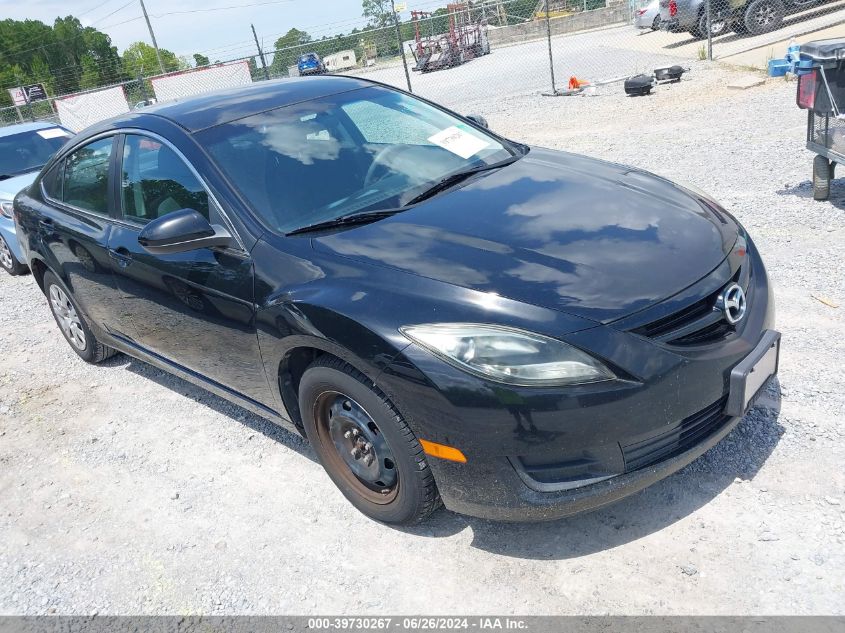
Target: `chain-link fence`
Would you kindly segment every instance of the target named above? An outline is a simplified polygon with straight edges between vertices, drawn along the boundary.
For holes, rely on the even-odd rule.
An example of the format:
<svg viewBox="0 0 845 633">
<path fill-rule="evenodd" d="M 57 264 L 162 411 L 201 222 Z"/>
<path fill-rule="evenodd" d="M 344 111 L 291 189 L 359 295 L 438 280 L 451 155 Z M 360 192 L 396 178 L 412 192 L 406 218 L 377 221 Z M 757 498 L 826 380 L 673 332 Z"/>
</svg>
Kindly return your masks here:
<svg viewBox="0 0 845 633">
<path fill-rule="evenodd" d="M 312 30 L 311 38 L 274 50 L 261 50 L 251 44 L 233 59 L 196 70 L 210 71 L 203 74 L 177 73 L 140 77 L 106 87 L 122 89 L 126 110 L 149 103 L 241 83 L 299 75 L 329 73 L 353 75 L 394 85 L 463 111 L 494 112 L 497 100 L 515 95 L 554 94 L 583 90 L 585 84 L 616 87 L 626 77 L 676 65 L 687 67 L 699 60 L 718 59 L 732 64 L 765 70 L 770 60 L 785 56 L 789 43 L 845 35 L 845 0 L 487 0 L 438 6 L 430 0 L 421 0 L 421 4 L 399 13 L 390 12 L 360 28 L 332 34 L 337 24 Z M 78 118 L 71 127 L 115 113 L 103 100 L 83 97 L 88 93 L 54 96 L 45 101 L 0 109 L 0 124 L 26 120 L 62 120 L 72 97 L 77 115 L 87 108 L 91 116 Z M 237 83 L 224 78 L 237 75 Z"/>
</svg>

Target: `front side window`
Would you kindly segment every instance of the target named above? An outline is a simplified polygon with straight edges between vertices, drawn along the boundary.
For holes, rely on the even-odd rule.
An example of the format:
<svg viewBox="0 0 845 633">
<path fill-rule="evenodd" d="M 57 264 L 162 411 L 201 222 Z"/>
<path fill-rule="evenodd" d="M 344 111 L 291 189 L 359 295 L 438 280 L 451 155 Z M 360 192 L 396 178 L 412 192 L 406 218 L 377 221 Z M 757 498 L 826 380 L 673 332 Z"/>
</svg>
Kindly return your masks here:
<svg viewBox="0 0 845 633">
<path fill-rule="evenodd" d="M 191 170 L 178 154 L 166 145 L 157 140 L 143 136 L 130 134 L 125 136 L 122 165 L 121 194 L 124 218 L 136 222 L 145 223 L 181 209 L 193 209 L 209 219 L 209 200 L 205 189 Z"/>
<path fill-rule="evenodd" d="M 408 95 L 385 88 L 367 87 L 280 108 L 219 125 L 197 133 L 197 138 L 268 226 L 283 233 L 358 212 L 400 208 L 448 176 L 512 158 L 519 152 L 449 114 Z"/>
<path fill-rule="evenodd" d="M 108 177 L 113 138 L 109 137 L 88 144 L 68 155 L 65 161 L 65 165 L 62 198 L 64 202 L 70 205 L 102 215 L 109 215 Z"/>
</svg>

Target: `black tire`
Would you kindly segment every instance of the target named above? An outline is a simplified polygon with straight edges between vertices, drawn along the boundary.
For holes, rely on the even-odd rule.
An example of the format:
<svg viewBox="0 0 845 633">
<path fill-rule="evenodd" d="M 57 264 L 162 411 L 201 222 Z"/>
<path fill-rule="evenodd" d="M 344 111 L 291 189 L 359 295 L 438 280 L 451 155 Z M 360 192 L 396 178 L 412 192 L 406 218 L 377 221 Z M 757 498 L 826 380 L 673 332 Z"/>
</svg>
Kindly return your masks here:
<svg viewBox="0 0 845 633">
<path fill-rule="evenodd" d="M 305 432 L 328 475 L 348 500 L 365 515 L 383 523 L 404 525 L 415 524 L 425 519 L 440 506 L 440 499 L 434 479 L 421 445 L 401 414 L 385 395 L 362 373 L 335 357 L 325 356 L 316 360 L 304 373 L 299 385 L 299 406 Z M 341 402 L 344 409 L 370 420 L 375 426 L 367 424 L 381 447 L 381 452 L 373 450 L 378 469 L 385 461 L 388 475 L 395 478 L 389 484 L 368 482 L 356 475 L 348 463 L 349 457 L 335 445 L 347 441 L 354 442 L 358 434 L 345 441 L 339 435 L 350 421 L 341 410 L 332 416 L 335 407 L 326 404 Z M 390 459 L 382 458 L 386 453 Z"/>
<path fill-rule="evenodd" d="M 661 19 L 660 15 L 656 15 L 652 23 L 651 28 L 653 31 L 657 31 L 660 29 Z"/>
<path fill-rule="evenodd" d="M 20 275 L 27 272 L 28 268 L 23 264 L 18 261 L 8 244 L 2 235 L 0 235 L 0 265 L 9 275 L 14 276 Z"/>
<path fill-rule="evenodd" d="M 73 351 L 86 362 L 95 364 L 115 355 L 117 351 L 99 342 L 91 331 L 85 315 L 81 311 L 64 284 L 50 270 L 44 274 L 43 283 L 44 291 L 51 311 L 60 330 Z M 73 309 L 72 315 L 76 317 L 74 325 L 70 327 L 64 325 L 71 317 L 60 315 L 56 300 L 60 296 L 63 302 L 65 298 Z"/>
<path fill-rule="evenodd" d="M 747 6 L 743 15 L 743 21 L 745 28 L 749 34 L 754 35 L 765 33 L 776 29 L 781 25 L 785 12 L 785 7 L 782 0 L 752 0 Z"/>
<path fill-rule="evenodd" d="M 816 155 L 813 162 L 813 199 L 819 201 L 824 201 L 829 199 L 830 195 L 830 185 L 833 174 L 833 167 L 826 157 L 820 155 Z"/>
<path fill-rule="evenodd" d="M 717 37 L 727 33 L 730 29 L 730 21 L 724 18 L 718 19 L 714 19 L 711 15 L 711 32 L 713 37 Z M 707 18 L 706 13 L 702 13 L 699 18 L 694 35 L 699 38 L 702 39 L 707 37 Z"/>
</svg>

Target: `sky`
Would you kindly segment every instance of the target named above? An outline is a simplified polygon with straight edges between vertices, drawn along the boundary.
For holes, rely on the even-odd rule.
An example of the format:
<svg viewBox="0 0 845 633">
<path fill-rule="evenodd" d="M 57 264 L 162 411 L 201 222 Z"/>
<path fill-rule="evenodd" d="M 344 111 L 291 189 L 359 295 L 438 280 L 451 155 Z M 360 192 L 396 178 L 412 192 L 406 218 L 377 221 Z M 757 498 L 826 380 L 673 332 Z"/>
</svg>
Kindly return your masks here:
<svg viewBox="0 0 845 633">
<path fill-rule="evenodd" d="M 190 56 L 197 51 L 206 55 L 213 61 L 221 61 L 257 53 L 249 25 L 253 24 L 264 49 L 272 50 L 274 41 L 294 26 L 318 37 L 344 32 L 363 25 L 360 0 L 220 0 L 144 0 L 148 11 L 159 46 L 180 55 Z M 138 0 L 0 0 L 0 17 L 20 20 L 34 18 L 50 25 L 56 17 L 71 14 L 79 18 L 85 26 L 92 26 L 108 34 L 121 54 L 129 44 L 138 41 L 151 42 Z M 446 1 L 418 0 L 409 4 L 428 9 L 433 5 L 444 5 Z"/>
</svg>

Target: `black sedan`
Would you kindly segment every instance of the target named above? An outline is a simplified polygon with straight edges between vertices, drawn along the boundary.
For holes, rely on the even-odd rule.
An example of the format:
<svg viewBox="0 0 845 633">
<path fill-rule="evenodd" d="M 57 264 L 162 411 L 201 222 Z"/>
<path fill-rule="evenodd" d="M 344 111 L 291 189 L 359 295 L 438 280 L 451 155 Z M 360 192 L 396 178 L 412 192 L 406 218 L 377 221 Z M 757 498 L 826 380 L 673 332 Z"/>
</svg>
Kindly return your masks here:
<svg viewBox="0 0 845 633">
<path fill-rule="evenodd" d="M 528 147 L 489 132 L 481 119 L 468 119 L 394 88 L 352 78 L 326 77 L 269 82 L 144 109 L 87 129 L 61 150 L 14 204 L 25 256 L 65 337 L 79 357 L 94 363 L 120 351 L 161 367 L 306 435 L 331 479 L 358 509 L 381 522 L 419 522 L 440 505 L 469 515 L 508 520 L 548 519 L 603 505 L 632 493 L 684 466 L 728 434 L 777 369 L 780 334 L 772 330 L 774 306 L 765 267 L 749 236 L 734 218 L 709 197 L 639 170 L 566 153 Z"/>
</svg>

